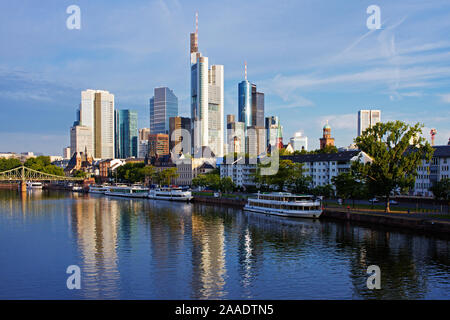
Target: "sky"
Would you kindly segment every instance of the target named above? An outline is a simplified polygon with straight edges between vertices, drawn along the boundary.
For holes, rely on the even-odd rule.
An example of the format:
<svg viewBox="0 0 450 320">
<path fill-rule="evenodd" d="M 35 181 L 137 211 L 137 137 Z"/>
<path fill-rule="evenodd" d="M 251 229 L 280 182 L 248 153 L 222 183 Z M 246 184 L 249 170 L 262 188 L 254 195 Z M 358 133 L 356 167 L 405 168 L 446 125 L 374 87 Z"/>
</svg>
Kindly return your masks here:
<svg viewBox="0 0 450 320">
<path fill-rule="evenodd" d="M 0 152 L 32 152 L 61 156 L 62 149 L 70 144 L 69 130 L 75 119 L 82 89 L 107 90 L 115 94 L 115 109 L 132 109 L 138 111 L 139 127 L 149 127 L 149 101 L 155 87 L 169 86 L 179 98 L 179 115 L 190 116 L 189 33 L 195 31 L 195 11 L 199 13 L 199 49 L 211 64 L 224 64 L 225 89 L 224 114 L 237 114 L 237 85 L 244 77 L 244 61 L 248 66 L 248 80 L 257 85 L 258 91 L 265 92 L 265 116 L 278 115 L 283 126 L 284 144 L 299 130 L 309 138 L 309 150 L 318 148 L 323 126 L 328 119 L 337 147 L 352 144 L 357 132 L 357 112 L 361 109 L 381 109 L 383 121 L 400 120 L 411 124 L 422 123 L 424 136 L 429 139 L 430 128 L 437 128 L 436 144 L 447 144 L 450 134 L 450 1 L 446 0 L 369 0 L 295 0 L 229 0 L 225 1 L 207 0 L 134 0 L 122 1 L 100 0 L 49 0 L 45 1 L 22 0 L 0 2 Z M 71 5 L 80 6 L 82 28 L 69 30 L 65 24 L 69 15 L 65 10 Z M 381 29 L 370 30 L 365 23 L 370 15 L 366 11 L 370 5 L 380 6 Z"/>
</svg>

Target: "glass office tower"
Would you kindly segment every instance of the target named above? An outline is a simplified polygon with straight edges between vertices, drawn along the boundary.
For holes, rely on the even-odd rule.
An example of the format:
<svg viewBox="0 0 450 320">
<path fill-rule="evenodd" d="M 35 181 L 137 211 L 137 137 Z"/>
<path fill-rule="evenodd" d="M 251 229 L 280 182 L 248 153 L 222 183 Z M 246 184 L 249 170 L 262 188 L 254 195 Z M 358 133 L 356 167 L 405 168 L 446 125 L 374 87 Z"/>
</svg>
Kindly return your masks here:
<svg viewBox="0 0 450 320">
<path fill-rule="evenodd" d="M 251 95 L 252 86 L 249 81 L 245 80 L 238 84 L 238 118 L 239 122 L 243 122 L 246 127 L 252 126 L 252 93 Z"/>
<path fill-rule="evenodd" d="M 137 112 L 132 110 L 116 110 L 115 115 L 115 126 L 116 130 L 115 135 L 115 143 L 116 147 L 115 154 L 116 158 L 125 159 L 131 157 L 138 157 L 138 120 Z"/>
<path fill-rule="evenodd" d="M 156 134 L 160 133 L 169 134 L 169 121 L 170 117 L 174 117 L 178 116 L 178 99 L 172 90 L 167 87 L 160 87 L 154 89 L 154 96 L 150 100 L 150 134 Z"/>
</svg>

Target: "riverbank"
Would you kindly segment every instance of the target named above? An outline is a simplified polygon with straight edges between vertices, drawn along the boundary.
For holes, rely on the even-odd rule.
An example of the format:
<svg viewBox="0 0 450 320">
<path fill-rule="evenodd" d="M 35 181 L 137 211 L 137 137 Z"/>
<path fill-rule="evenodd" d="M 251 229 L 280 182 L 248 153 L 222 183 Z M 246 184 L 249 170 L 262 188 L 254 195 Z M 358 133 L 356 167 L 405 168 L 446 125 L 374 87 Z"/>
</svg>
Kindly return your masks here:
<svg viewBox="0 0 450 320">
<path fill-rule="evenodd" d="M 243 208 L 246 204 L 246 200 L 235 198 L 228 198 L 205 196 L 201 196 L 195 195 L 192 201 L 195 202 L 212 204 L 219 205 L 226 205 L 230 206 Z"/>
<path fill-rule="evenodd" d="M 323 212 L 320 219 L 329 219 L 349 221 L 373 225 L 382 225 L 404 229 L 407 229 L 430 233 L 445 233 L 450 234 L 450 220 L 449 215 L 431 214 L 409 214 L 391 213 L 387 214 L 382 212 L 365 212 L 361 210 L 334 208 L 324 208 Z M 224 205 L 242 208 L 245 206 L 247 200 L 234 198 L 221 198 L 217 197 L 195 195 L 192 202 L 206 203 L 220 206 Z"/>
<path fill-rule="evenodd" d="M 447 215 L 442 215 L 442 218 L 437 217 L 440 215 L 412 214 L 398 214 L 388 213 L 390 214 L 382 213 L 366 212 L 333 208 L 325 208 L 321 217 L 321 219 L 333 219 L 358 222 L 374 225 L 382 225 L 401 228 L 404 229 L 411 229 L 423 232 L 432 233 L 445 233 L 450 234 L 450 220 Z"/>
<path fill-rule="evenodd" d="M 0 189 L 18 189 L 19 185 L 18 183 L 0 183 Z"/>
</svg>

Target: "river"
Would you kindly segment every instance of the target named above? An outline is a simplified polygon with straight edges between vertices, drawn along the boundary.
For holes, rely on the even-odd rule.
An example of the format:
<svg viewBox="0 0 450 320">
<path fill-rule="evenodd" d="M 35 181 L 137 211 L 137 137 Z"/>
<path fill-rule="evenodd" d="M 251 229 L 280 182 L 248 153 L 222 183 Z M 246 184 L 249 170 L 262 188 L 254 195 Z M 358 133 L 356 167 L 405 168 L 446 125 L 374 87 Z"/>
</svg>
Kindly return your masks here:
<svg viewBox="0 0 450 320">
<path fill-rule="evenodd" d="M 22 194 L 14 190 L 0 190 L 0 299 L 450 299 L 450 240 L 377 226 L 371 227 L 344 222 L 290 219 L 248 213 L 236 208 L 140 199 L 132 199 L 51 191 L 31 191 Z M 71 265 L 78 265 L 81 271 L 81 289 L 68 290 L 66 268 Z M 366 272 L 369 265 L 380 266 L 381 289 L 368 290 L 366 283 L 369 276 Z"/>
</svg>

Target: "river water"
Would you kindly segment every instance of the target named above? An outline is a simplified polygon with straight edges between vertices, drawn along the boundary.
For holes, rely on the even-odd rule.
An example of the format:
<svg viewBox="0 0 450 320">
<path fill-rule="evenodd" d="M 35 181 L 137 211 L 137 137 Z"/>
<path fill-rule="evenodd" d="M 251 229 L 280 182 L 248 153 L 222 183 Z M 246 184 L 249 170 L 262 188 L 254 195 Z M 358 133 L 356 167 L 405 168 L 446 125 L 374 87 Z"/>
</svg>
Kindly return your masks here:
<svg viewBox="0 0 450 320">
<path fill-rule="evenodd" d="M 33 191 L 23 194 L 13 190 L 0 190 L 0 299 L 375 299 L 450 299 L 450 238 L 424 236 L 383 227 L 370 227 L 344 222 L 289 219 L 248 213 L 235 208 L 142 199 L 131 199 L 62 192 Z M 369 265 L 379 265 L 381 272 L 381 290 L 368 290 L 366 283 L 369 276 L 366 272 Z M 66 268 L 71 265 L 78 265 L 81 271 L 81 289 L 68 290 Z"/>
</svg>

